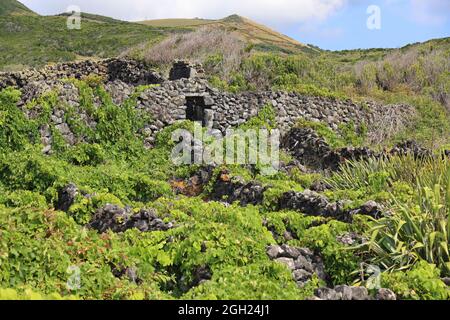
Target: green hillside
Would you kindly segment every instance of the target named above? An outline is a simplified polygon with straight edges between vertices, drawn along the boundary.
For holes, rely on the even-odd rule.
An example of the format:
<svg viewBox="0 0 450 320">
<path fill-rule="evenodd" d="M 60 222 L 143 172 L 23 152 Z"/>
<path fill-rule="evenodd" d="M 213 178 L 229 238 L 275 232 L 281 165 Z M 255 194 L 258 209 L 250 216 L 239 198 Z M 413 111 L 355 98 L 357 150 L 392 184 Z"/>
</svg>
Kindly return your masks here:
<svg viewBox="0 0 450 320">
<path fill-rule="evenodd" d="M 164 33 L 155 28 L 138 24 L 95 18 L 82 20 L 81 30 L 69 30 L 66 26 L 66 17 L 52 16 L 47 17 L 22 15 L 6 15 L 0 17 L 0 42 L 3 50 L 0 51 L 0 70 L 10 70 L 19 69 L 29 66 L 41 66 L 45 64 L 74 60 L 85 57 L 109 57 L 117 55 L 129 47 L 143 43 L 152 43 L 161 39 Z"/>
<path fill-rule="evenodd" d="M 37 15 L 34 12 L 21 3 L 15 0 L 2 0 L 0 3 L 0 16 L 7 15 Z"/>
<path fill-rule="evenodd" d="M 171 19 L 132 23 L 84 12 L 80 31 L 66 28 L 67 14 L 41 17 L 14 0 L 0 0 L 0 71 L 42 66 L 49 63 L 126 55 L 148 63 L 143 68 L 106 66 L 109 73 L 92 74 L 91 64 L 68 73 L 46 69 L 41 81 L 36 71 L 2 75 L 0 95 L 0 299 L 169 300 L 317 300 L 450 300 L 450 38 L 432 40 L 395 49 L 328 51 L 303 44 L 236 14 L 221 20 Z M 171 68 L 176 58 L 203 64 L 205 83 L 191 79 L 151 84 L 148 65 L 162 73 Z M 221 140 L 213 140 L 218 130 L 199 131 L 191 119 L 200 117 L 221 119 L 236 130 Z M 280 139 L 279 170 L 274 175 L 266 175 L 275 163 L 267 164 L 268 148 L 277 150 L 272 139 L 266 145 L 267 132 L 276 133 L 277 126 L 287 130 Z M 202 157 L 204 164 L 175 164 L 180 133 L 187 151 L 182 160 Z M 377 100 L 381 105 L 375 107 L 368 100 Z M 304 119 L 290 114 L 300 111 Z M 256 150 L 259 159 L 250 159 Z"/>
<path fill-rule="evenodd" d="M 38 67 L 50 63 L 70 61 L 86 58 L 99 58 L 116 56 L 128 48 L 143 43 L 150 45 L 155 42 L 161 40 L 164 34 L 170 31 L 134 23 L 126 22 L 103 16 L 86 13 L 82 13 L 82 24 L 80 30 L 68 30 L 66 13 L 55 16 L 40 16 L 35 13 L 19 2 L 14 0 L 1 0 L 0 5 L 0 41 L 2 48 L 0 52 L 0 71 L 18 70 L 28 67 Z"/>
<path fill-rule="evenodd" d="M 361 266 L 370 264 L 382 267 L 381 285 L 395 292 L 399 299 L 449 300 L 450 290 L 440 278 L 450 276 L 449 254 L 447 249 L 450 206 L 450 161 L 436 157 L 418 158 L 411 156 L 345 162 L 337 172 L 309 171 L 295 167 L 271 176 L 263 175 L 261 163 L 254 167 L 225 164 L 214 169 L 210 182 L 201 184 L 198 194 L 188 192 L 199 166 L 176 166 L 171 159 L 174 142 L 171 134 L 180 129 L 194 131 L 193 122 L 187 121 L 168 126 L 157 135 L 154 148 L 146 149 L 142 143 L 143 129 L 152 116 L 134 107 L 143 87 L 121 105 L 115 105 L 102 84 L 74 81 L 81 95 L 79 108 L 63 107 L 71 119 L 70 126 L 87 140 L 71 146 L 66 144 L 50 119 L 54 109 L 60 108 L 55 91 L 26 105 L 25 109 L 38 111 L 36 119 L 28 119 L 16 105 L 21 94 L 19 90 L 7 89 L 0 92 L 0 158 L 0 299 L 36 298 L 123 299 L 195 299 L 232 299 L 293 300 L 310 298 L 322 286 L 350 285 L 371 286 L 361 276 Z M 359 214 L 352 215 L 352 222 L 339 221 L 332 216 L 317 216 L 315 203 L 309 210 L 281 210 L 279 205 L 285 193 L 291 191 L 302 192 L 305 196 L 339 206 L 335 201 L 345 202 L 346 208 L 376 207 L 390 214 L 378 220 Z M 267 245 L 285 245 L 317 253 L 328 278 L 327 282 L 316 275 L 300 285 L 295 282 L 291 270 L 282 264 L 287 258 L 272 261 L 267 252 Z M 298 129 L 314 129 L 335 148 L 340 145 L 361 146 L 366 136 L 349 125 L 337 134 L 321 123 L 298 122 Z M 246 205 L 239 201 L 232 202 L 220 190 L 226 186 L 251 186 L 257 184 L 265 190 L 263 201 L 254 205 Z M 141 229 L 129 224 L 124 208 L 130 207 L 133 214 L 157 216 L 164 228 Z M 261 113 L 242 124 L 241 129 L 271 128 L 275 120 L 274 110 L 268 105 Z M 43 156 L 38 129 L 47 122 L 55 134 L 54 153 Z M 60 191 L 69 184 L 78 190 L 66 210 L 59 203 L 66 203 L 66 192 Z M 81 117 L 85 109 L 98 124 L 93 131 Z M 316 184 L 330 186 L 318 198 L 309 191 Z M 94 225 L 99 218 L 108 225 L 104 232 Z M 281 158 L 290 164 L 294 157 L 282 151 Z M 78 287 L 73 273 L 79 270 Z M 101 101 L 97 107 L 93 107 L 94 101 Z"/>
<path fill-rule="evenodd" d="M 102 23 L 129 23 L 124 21 L 123 21 L 109 17 L 88 13 L 82 12 L 80 15 L 83 20 Z M 67 17 L 71 15 L 70 13 L 62 13 L 56 16 L 64 17 Z"/>
</svg>

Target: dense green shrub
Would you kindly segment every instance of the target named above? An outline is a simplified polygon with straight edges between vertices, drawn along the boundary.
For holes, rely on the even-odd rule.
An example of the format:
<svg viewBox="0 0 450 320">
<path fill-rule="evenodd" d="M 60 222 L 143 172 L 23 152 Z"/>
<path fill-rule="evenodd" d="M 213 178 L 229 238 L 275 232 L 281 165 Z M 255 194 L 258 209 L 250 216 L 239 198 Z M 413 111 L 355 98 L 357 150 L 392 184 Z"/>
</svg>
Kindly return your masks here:
<svg viewBox="0 0 450 320">
<path fill-rule="evenodd" d="M 149 281 L 138 287 L 126 279 L 116 278 L 112 273 L 112 265 L 119 268 L 129 266 L 136 262 L 138 248 L 142 249 L 153 241 L 160 241 L 158 234 L 140 235 L 141 241 L 131 231 L 127 237 L 137 240 L 134 247 L 130 246 L 122 236 L 111 234 L 102 236 L 93 231 L 88 231 L 79 226 L 64 213 L 49 210 L 15 209 L 13 210 L 0 210 L 0 230 L 2 234 L 2 240 L 0 248 L 0 286 L 10 288 L 21 288 L 32 286 L 36 290 L 46 295 L 56 293 L 65 296 L 74 294 L 85 299 L 99 298 L 108 299 L 125 299 L 132 298 L 137 294 L 144 298 L 161 298 L 166 296 L 158 290 L 157 281 Z M 73 274 L 68 271 L 71 266 L 79 267 L 80 273 L 80 288 L 71 290 L 65 285 Z M 154 269 L 148 269 L 141 268 L 139 276 L 145 279 L 155 277 Z M 156 255 L 155 251 L 149 251 L 147 255 Z"/>
<path fill-rule="evenodd" d="M 344 283 L 352 283 L 356 280 L 357 276 L 355 272 L 358 268 L 362 260 L 362 257 L 355 254 L 355 252 L 338 241 L 337 237 L 347 232 L 352 231 L 352 227 L 344 223 L 336 221 L 329 221 L 331 222 L 307 229 L 303 232 L 300 238 L 301 245 L 320 252 L 324 260 L 325 270 L 330 277 L 331 282 L 336 285 Z"/>
<path fill-rule="evenodd" d="M 185 299 L 210 299 L 214 300 L 218 299 L 245 300 L 264 300 L 268 299 L 273 300 L 294 300 L 305 299 L 313 296 L 315 288 L 319 287 L 317 280 L 311 281 L 303 289 L 298 289 L 296 285 L 292 280 L 292 276 L 288 269 L 283 265 L 271 262 L 261 264 L 250 264 L 241 268 L 230 267 L 223 270 L 219 275 L 203 285 L 192 290 L 182 297 Z"/>
<path fill-rule="evenodd" d="M 3 192 L 0 196 L 0 204 L 3 204 L 9 207 L 22 207 L 43 208 L 47 208 L 47 203 L 45 197 L 38 193 L 26 190 L 17 190 L 12 192 Z"/>
<path fill-rule="evenodd" d="M 94 144 L 82 143 L 75 146 L 68 151 L 66 156 L 69 162 L 78 165 L 83 165 L 81 166 L 88 165 L 95 166 L 104 163 L 106 160 L 106 153 L 104 149 L 98 144 Z"/>
<path fill-rule="evenodd" d="M 8 88 L 0 91 L 0 124 L 1 128 L 0 133 L 0 152 L 6 152 L 10 150 L 22 150 L 32 142 L 37 141 L 38 133 L 38 128 L 36 123 L 28 120 L 22 110 L 17 107 L 16 103 L 20 100 L 21 92 L 12 88 Z"/>
<path fill-rule="evenodd" d="M 238 128 L 243 130 L 250 129 L 266 129 L 268 130 L 275 129 L 277 125 L 276 118 L 276 112 L 271 104 L 267 104 L 259 110 L 257 115 L 251 118 L 244 123 Z"/>
<path fill-rule="evenodd" d="M 303 289 L 299 289 L 286 266 L 270 261 L 266 253 L 267 245 L 277 243 L 310 248 L 323 258 L 330 285 L 357 283 L 360 264 L 370 262 L 388 270 L 382 274 L 383 285 L 392 289 L 404 299 L 449 299 L 448 290 L 439 277 L 448 275 L 449 266 L 448 243 L 448 226 L 450 189 L 449 162 L 440 158 L 416 159 L 412 156 L 344 163 L 336 173 L 308 174 L 295 170 L 264 176 L 262 166 L 247 167 L 231 165 L 217 167 L 210 183 L 199 197 L 175 196 L 169 182 L 173 178 L 189 179 L 199 166 L 175 166 L 170 159 L 170 153 L 176 142 L 171 139 L 175 129 L 194 130 L 192 121 L 179 122 L 162 130 L 157 136 L 154 149 L 144 149 L 140 130 L 154 119 L 134 109 L 137 97 L 146 87 L 141 87 L 120 106 L 115 104 L 102 86 L 102 79 L 89 77 L 83 80 L 69 79 L 79 89 L 80 107 L 61 106 L 77 142 L 72 146 L 68 145 L 57 129 L 52 125 L 52 154 L 43 156 L 38 127 L 49 122 L 50 115 L 58 100 L 57 92 L 50 92 L 24 106 L 35 116 L 29 120 L 16 104 L 21 95 L 19 91 L 9 88 L 0 92 L 0 289 L 0 298 L 38 299 L 42 298 L 119 299 L 303 299 L 311 296 L 315 288 L 325 285 L 315 278 Z M 315 61 L 306 55 L 294 57 L 265 54 L 252 56 L 222 84 L 230 90 L 237 91 L 264 87 L 337 97 L 356 81 L 352 73 L 339 71 L 335 58 L 350 64 L 362 54 L 377 60 L 383 54 L 375 51 L 370 53 L 356 52 L 337 54 L 339 58 L 325 55 Z M 301 192 L 320 179 L 329 182 L 333 188 L 324 193 L 331 201 L 346 200 L 345 209 L 354 209 L 368 200 L 378 200 L 389 215 L 377 221 L 364 216 L 355 216 L 351 224 L 289 211 L 276 212 L 279 197 L 286 191 Z M 102 235 L 85 227 L 96 211 L 107 203 L 132 207 L 135 212 L 143 208 L 154 209 L 162 220 L 174 223 L 175 228 L 164 232 L 141 232 L 132 229 L 120 234 L 109 232 Z M 231 178 L 246 181 L 257 181 L 267 188 L 262 205 L 245 207 L 205 201 L 212 190 L 216 175 L 226 168 Z M 385 101 L 397 102 L 398 79 L 392 76 L 396 66 L 387 63 L 381 70 L 366 65 L 360 85 L 374 95 L 383 93 Z M 367 129 L 363 123 L 358 129 L 352 122 L 333 131 L 323 124 L 300 121 L 299 125 L 313 128 L 334 148 L 365 144 Z M 445 137 L 445 114 L 431 97 L 420 97 L 423 101 L 418 110 L 424 119 L 416 121 L 419 136 L 428 141 L 435 141 L 440 132 Z M 243 125 L 239 129 L 276 129 L 276 116 L 272 106 L 268 105 Z M 58 189 L 73 182 L 80 191 L 67 213 L 52 210 L 58 198 Z M 370 240 L 357 247 L 345 246 L 337 238 L 348 232 L 355 232 Z M 212 279 L 192 288 L 195 272 L 200 266 L 211 270 Z M 80 269 L 81 288 L 69 290 L 66 284 L 74 266 Z M 135 269 L 140 280 L 136 283 L 120 274 L 126 267 Z M 418 84 L 432 86 L 422 75 L 420 60 L 414 72 Z M 83 119 L 84 112 L 98 124 L 94 131 Z M 210 57 L 210 64 L 220 64 L 224 57 Z M 286 164 L 293 159 L 283 153 L 279 155 Z M 389 77 L 376 79 L 380 70 Z"/>
<path fill-rule="evenodd" d="M 43 193 L 55 184 L 58 180 L 62 180 L 66 175 L 60 161 L 56 159 L 43 156 L 40 149 L 32 148 L 28 148 L 27 150 L 19 152 L 13 152 L 5 153 L 0 155 L 0 179 L 6 187 L 12 190 L 20 189 L 25 190 L 35 191 Z"/>
<path fill-rule="evenodd" d="M 272 229 L 280 236 L 284 235 L 286 231 L 293 232 L 297 239 L 302 239 L 306 230 L 315 225 L 318 225 L 326 221 L 320 217 L 309 216 L 305 216 L 297 212 L 287 211 L 281 212 L 269 212 L 264 215 L 265 220 L 269 229 Z M 292 240 L 290 244 L 296 245 L 300 245 L 302 240 Z M 283 244 L 285 238 L 281 238 L 277 240 Z"/>
<path fill-rule="evenodd" d="M 18 292 L 17 290 L 9 288 L 4 289 L 0 289 L 0 300 L 65 300 L 76 300 L 76 296 L 68 296 L 63 298 L 60 294 L 56 293 L 45 295 L 34 291 L 30 289 L 25 289 L 24 292 Z"/>
<path fill-rule="evenodd" d="M 153 201 L 161 197 L 169 197 L 173 196 L 172 188 L 168 182 L 155 180 L 146 175 L 138 175 L 134 184 L 134 188 L 135 196 L 132 198 L 136 201 L 143 202 L 148 202 Z"/>
<path fill-rule="evenodd" d="M 391 273 L 383 273 L 381 278 L 382 286 L 391 288 L 395 292 L 397 293 L 400 299 L 415 300 L 446 300 L 450 299 L 450 290 L 440 278 L 440 271 L 436 266 L 423 261 L 421 261 L 409 271 L 399 271 Z"/>
</svg>

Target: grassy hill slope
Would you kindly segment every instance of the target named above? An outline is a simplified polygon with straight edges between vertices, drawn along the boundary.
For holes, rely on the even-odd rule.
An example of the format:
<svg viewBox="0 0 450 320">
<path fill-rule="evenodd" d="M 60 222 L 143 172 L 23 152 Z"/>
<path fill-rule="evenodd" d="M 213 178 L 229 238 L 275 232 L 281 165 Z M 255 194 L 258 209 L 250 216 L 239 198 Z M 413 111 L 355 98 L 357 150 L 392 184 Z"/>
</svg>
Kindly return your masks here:
<svg viewBox="0 0 450 320">
<path fill-rule="evenodd" d="M 233 15 L 219 20 L 197 19 L 165 19 L 142 21 L 143 24 L 155 27 L 190 28 L 195 29 L 201 27 L 221 28 L 238 34 L 241 38 L 254 45 L 258 49 L 265 51 L 279 51 L 287 53 L 297 53 L 311 48 L 289 37 L 251 20 L 247 18 L 237 15 Z"/>
<path fill-rule="evenodd" d="M 81 30 L 69 30 L 66 25 L 66 18 L 62 16 L 2 15 L 0 19 L 0 41 L 2 48 L 0 52 L 0 70 L 12 70 L 19 69 L 29 66 L 41 66 L 45 64 L 75 60 L 81 57 L 108 57 L 117 55 L 129 47 L 145 42 L 150 44 L 163 38 L 164 32 L 152 27 L 133 23 L 118 21 L 113 19 L 92 15 L 86 15 L 89 19 L 83 19 Z"/>
<path fill-rule="evenodd" d="M 88 13 L 82 12 L 81 14 L 81 18 L 88 21 L 102 23 L 130 23 L 128 22 L 122 21 L 120 20 L 105 16 Z M 56 16 L 64 17 L 67 17 L 71 15 L 70 13 L 62 13 Z"/>
<path fill-rule="evenodd" d="M 21 3 L 15 0 L 1 0 L 0 5 L 0 16 L 7 15 L 37 15 L 34 12 Z"/>
</svg>

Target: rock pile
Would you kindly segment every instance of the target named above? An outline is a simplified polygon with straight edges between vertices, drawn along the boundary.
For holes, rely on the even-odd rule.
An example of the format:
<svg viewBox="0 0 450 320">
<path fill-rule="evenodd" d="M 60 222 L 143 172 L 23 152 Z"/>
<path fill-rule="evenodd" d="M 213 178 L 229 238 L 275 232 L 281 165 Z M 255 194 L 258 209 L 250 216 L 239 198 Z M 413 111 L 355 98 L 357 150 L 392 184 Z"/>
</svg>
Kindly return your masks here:
<svg viewBox="0 0 450 320">
<path fill-rule="evenodd" d="M 343 285 L 338 285 L 334 289 L 325 287 L 324 288 L 320 288 L 315 291 L 316 300 L 356 300 L 360 301 L 365 300 L 398 300 L 394 292 L 388 289 L 382 288 L 377 290 L 377 294 L 373 297 L 369 294 L 368 290 L 364 287 L 359 287 Z"/>
<path fill-rule="evenodd" d="M 293 280 L 296 282 L 299 288 L 303 288 L 312 278 L 315 274 L 321 280 L 327 282 L 327 277 L 322 259 L 319 255 L 315 255 L 309 248 L 296 248 L 284 244 L 282 245 L 272 245 L 267 248 L 267 254 L 270 259 L 278 262 L 287 266 L 292 273 Z M 315 300 L 396 300 L 397 298 L 394 292 L 388 289 L 382 288 L 377 290 L 375 296 L 371 296 L 366 287 L 357 287 L 344 285 L 340 285 L 333 288 L 325 287 L 319 288 L 315 290 L 315 296 L 310 299 Z"/>
<path fill-rule="evenodd" d="M 381 218 L 383 214 L 379 205 L 375 201 L 370 201 L 359 208 L 350 210 L 344 209 L 345 205 L 345 201 L 330 202 L 326 197 L 311 190 L 306 190 L 303 192 L 296 192 L 292 191 L 284 193 L 278 200 L 278 209 L 281 210 L 287 209 L 297 211 L 307 215 L 328 217 L 346 222 L 350 222 L 353 220 L 353 216 L 357 214 L 367 215 L 377 219 Z"/>
<path fill-rule="evenodd" d="M 311 128 L 299 128 L 295 127 L 288 132 L 282 139 L 281 146 L 287 151 L 295 157 L 300 164 L 314 170 L 329 170 L 334 171 L 338 170 L 340 165 L 346 161 L 351 160 L 357 161 L 364 160 L 371 158 L 377 159 L 385 157 L 398 156 L 404 156 L 410 154 L 417 158 L 433 157 L 433 153 L 429 150 L 422 147 L 415 141 L 407 141 L 396 145 L 390 151 L 376 152 L 366 147 L 357 148 L 349 147 L 333 150 L 325 140 L 321 137 Z"/>
<path fill-rule="evenodd" d="M 306 215 L 330 217 L 342 220 L 348 221 L 349 219 L 344 209 L 344 202 L 329 202 L 325 196 L 309 190 L 305 190 L 304 192 L 297 192 L 291 191 L 283 194 L 278 201 L 278 207 L 281 211 L 285 209 L 298 211 Z"/>
<path fill-rule="evenodd" d="M 355 148 L 353 147 L 346 147 L 335 151 L 339 154 L 341 162 L 345 161 L 346 160 L 353 160 L 355 161 L 366 160 L 370 158 L 377 158 L 381 157 L 381 154 L 374 151 L 366 147 Z"/>
<path fill-rule="evenodd" d="M 292 128 L 283 138 L 282 143 L 282 147 L 290 153 L 302 164 L 314 170 L 330 170 L 334 171 L 338 170 L 340 164 L 347 160 L 364 160 L 364 159 L 380 157 L 381 155 L 365 147 L 361 148 L 346 147 L 341 149 L 333 150 L 325 140 L 321 137 L 311 128 Z"/>
<path fill-rule="evenodd" d="M 107 75 L 109 81 L 119 80 L 130 85 L 136 86 L 141 85 L 156 84 L 160 84 L 164 82 L 164 78 L 159 74 L 154 71 L 148 69 L 146 65 L 141 62 L 125 59 L 111 59 L 106 63 L 108 71 Z"/>
<path fill-rule="evenodd" d="M 329 146 L 324 139 L 319 136 L 313 129 L 307 128 L 294 128 L 282 139 L 281 146 L 290 153 L 302 164 L 308 167 L 320 170 L 329 169 L 336 170 L 341 162 L 340 155 Z"/>
<path fill-rule="evenodd" d="M 237 200 L 241 206 L 254 205 L 262 204 L 264 193 L 267 188 L 262 186 L 260 183 L 252 181 L 253 182 L 245 182 L 239 177 L 231 177 L 227 171 L 222 171 L 218 176 L 216 181 L 213 186 L 213 192 L 211 195 L 210 199 L 216 201 L 224 201 L 231 204 Z"/>
<path fill-rule="evenodd" d="M 304 287 L 312 278 L 314 274 L 320 279 L 326 281 L 326 276 L 323 262 L 319 255 L 315 255 L 309 248 L 296 248 L 285 245 L 277 246 L 279 245 L 272 245 L 267 248 L 267 254 L 270 259 L 286 265 L 291 271 L 294 279 L 300 288 Z"/>
<path fill-rule="evenodd" d="M 162 219 L 158 218 L 154 210 L 141 209 L 138 213 L 133 214 L 130 207 L 122 208 L 116 205 L 107 204 L 104 207 L 97 210 L 88 226 L 93 229 L 97 230 L 99 233 L 103 233 L 109 230 L 118 233 L 124 232 L 129 229 L 135 228 L 142 232 L 155 231 L 166 231 L 174 227 L 173 223 L 165 223 Z"/>
<path fill-rule="evenodd" d="M 203 67 L 199 64 L 191 64 L 190 62 L 182 60 L 179 60 L 175 61 L 170 71 L 169 76 L 169 80 L 174 81 L 174 80 L 185 79 L 189 79 L 198 77 L 202 77 L 204 76 L 204 72 Z"/>
<path fill-rule="evenodd" d="M 79 193 L 79 191 L 75 184 L 71 183 L 66 186 L 58 190 L 58 199 L 55 205 L 55 209 L 61 211 L 68 212 L 69 208 L 74 204 L 76 197 Z"/>
<path fill-rule="evenodd" d="M 417 158 L 424 159 L 422 158 L 432 157 L 433 153 L 429 150 L 422 147 L 415 141 L 410 140 L 398 144 L 390 151 L 391 155 L 396 155 L 403 156 L 409 154 Z"/>
</svg>

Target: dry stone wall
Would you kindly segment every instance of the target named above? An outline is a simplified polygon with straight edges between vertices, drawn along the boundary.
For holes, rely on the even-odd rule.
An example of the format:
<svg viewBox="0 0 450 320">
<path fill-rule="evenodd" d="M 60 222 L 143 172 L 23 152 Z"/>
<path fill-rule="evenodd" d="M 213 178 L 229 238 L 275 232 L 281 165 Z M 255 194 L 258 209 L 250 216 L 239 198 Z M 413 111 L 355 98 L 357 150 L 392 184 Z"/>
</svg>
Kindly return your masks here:
<svg viewBox="0 0 450 320">
<path fill-rule="evenodd" d="M 64 122 L 63 105 L 68 104 L 75 107 L 79 106 L 78 88 L 62 79 L 73 78 L 82 79 L 91 75 L 100 76 L 115 103 L 120 104 L 132 94 L 138 85 L 158 84 L 141 92 L 138 98 L 136 107 L 152 115 L 154 121 L 145 127 L 148 137 L 147 144 L 151 145 L 156 133 L 166 126 L 182 120 L 202 121 L 204 126 L 225 131 L 229 128 L 239 125 L 258 114 L 259 110 L 269 103 L 274 107 L 279 128 L 285 133 L 301 118 L 312 121 L 321 121 L 336 129 L 339 124 L 353 122 L 358 125 L 364 122 L 369 129 L 379 127 L 386 122 L 408 122 L 414 111 L 412 107 L 405 105 L 397 105 L 385 106 L 371 102 L 356 104 L 349 100 L 345 101 L 319 97 L 310 97 L 295 93 L 266 91 L 234 94 L 220 91 L 211 87 L 203 77 L 196 77 L 194 71 L 180 79 L 172 81 L 164 79 L 161 75 L 147 68 L 143 63 L 125 59 L 110 59 L 99 61 L 87 61 L 49 66 L 41 70 L 29 70 L 13 73 L 0 73 L 0 90 L 9 86 L 17 87 L 23 92 L 22 101 L 18 103 L 20 107 L 49 90 L 56 90 L 59 94 L 59 106 L 53 110 L 52 121 L 69 144 L 77 143 L 77 138 L 72 133 L 69 125 Z M 43 145 L 49 144 L 51 140 L 48 128 L 41 128 Z M 84 117 L 90 127 L 95 128 L 96 123 L 80 110 L 80 114 Z M 173 73 L 181 67 L 179 61 L 171 72 Z M 24 112 L 30 112 L 24 108 Z M 32 113 L 27 116 L 33 117 Z"/>
<path fill-rule="evenodd" d="M 203 121 L 205 125 L 224 132 L 228 128 L 237 126 L 245 122 L 250 118 L 258 114 L 259 110 L 268 104 L 272 105 L 276 113 L 278 125 L 282 132 L 286 132 L 301 118 L 312 121 L 320 121 L 328 124 L 331 128 L 337 129 L 340 124 L 352 122 L 358 125 L 364 122 L 369 126 L 375 126 L 384 121 L 389 121 L 386 117 L 387 113 L 391 121 L 407 121 L 414 112 L 413 108 L 407 105 L 395 105 L 385 106 L 371 102 L 367 102 L 362 105 L 356 104 L 349 100 L 343 101 L 327 98 L 306 96 L 295 93 L 266 91 L 235 94 L 223 92 L 211 87 L 203 80 L 182 79 L 182 80 L 163 82 L 161 86 L 148 89 L 140 95 L 138 108 L 144 109 L 153 114 L 159 119 L 158 126 L 159 127 L 184 119 Z M 197 101 L 195 107 L 203 109 L 203 117 L 199 117 L 189 118 L 190 101 Z"/>
<path fill-rule="evenodd" d="M 23 93 L 22 98 L 23 102 L 27 102 L 60 84 L 62 80 L 70 78 L 81 79 L 93 75 L 98 76 L 106 82 L 118 80 L 130 85 L 134 86 L 146 84 L 155 84 L 162 83 L 164 80 L 161 75 L 151 70 L 144 64 L 140 62 L 132 60 L 114 58 L 105 60 L 95 61 L 88 60 L 80 62 L 75 62 L 51 65 L 39 70 L 35 69 L 31 69 L 19 72 L 0 73 L 0 90 L 9 87 L 15 87 L 21 89 Z"/>
</svg>

